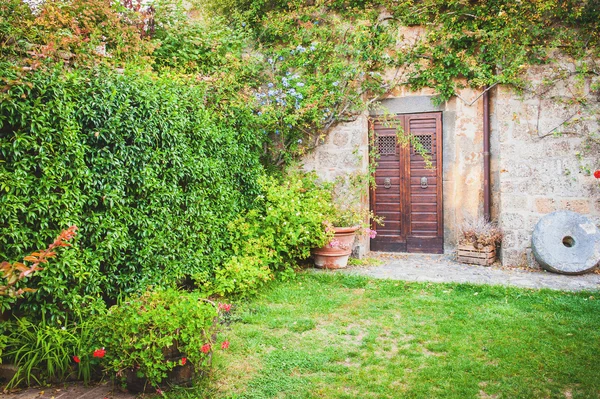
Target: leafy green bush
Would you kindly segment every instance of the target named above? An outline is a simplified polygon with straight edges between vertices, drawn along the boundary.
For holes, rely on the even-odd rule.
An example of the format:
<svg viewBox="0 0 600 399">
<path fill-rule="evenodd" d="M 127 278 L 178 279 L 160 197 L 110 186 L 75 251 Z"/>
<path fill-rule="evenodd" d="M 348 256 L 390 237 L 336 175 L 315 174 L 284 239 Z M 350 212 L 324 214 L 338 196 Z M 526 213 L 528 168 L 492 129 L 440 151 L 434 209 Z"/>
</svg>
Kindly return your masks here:
<svg viewBox="0 0 600 399">
<path fill-rule="evenodd" d="M 54 242 L 49 245 L 46 249 L 37 251 L 29 255 L 24 257 L 23 262 L 17 262 L 11 263 L 4 261 L 0 264 L 0 279 L 7 281 L 3 284 L 0 284 L 0 313 L 10 309 L 10 305 L 27 292 L 32 292 L 36 291 L 29 287 L 23 287 L 25 280 L 34 273 L 43 270 L 41 266 L 48 263 L 48 259 L 56 257 L 56 249 L 63 247 L 70 247 L 69 241 L 76 235 L 77 226 L 73 226 L 61 232 Z M 31 263 L 29 266 L 25 262 Z"/>
<path fill-rule="evenodd" d="M 162 29 L 158 31 L 154 38 L 160 45 L 152 54 L 155 69 L 159 70 L 166 68 L 207 75 L 211 75 L 217 72 L 221 72 L 225 69 L 231 69 L 231 63 L 241 52 L 247 43 L 246 35 L 243 31 L 234 29 L 228 26 L 225 20 L 217 18 L 209 24 L 203 24 L 198 22 L 192 23 L 185 21 L 178 24 L 176 29 Z M 232 53 L 236 54 L 235 58 Z"/>
<path fill-rule="evenodd" d="M 32 314 L 49 313 L 58 316 L 101 299 L 112 301 L 124 293 L 139 292 L 149 285 L 170 285 L 194 273 L 205 272 L 210 275 L 231 256 L 228 224 L 251 207 L 259 192 L 258 177 L 262 175 L 259 140 L 255 132 L 240 124 L 234 129 L 202 106 L 205 86 L 191 84 L 184 78 L 135 71 L 124 73 L 97 68 L 87 71 L 39 71 L 20 77 L 8 69 L 0 71 L 0 82 L 8 87 L 0 96 L 0 208 L 0 259 L 14 260 L 42 245 L 59 230 L 72 224 L 81 226 L 77 241 L 52 268 L 47 268 L 31 279 L 32 287 L 39 289 L 15 310 Z"/>
<path fill-rule="evenodd" d="M 99 62 L 107 64 L 118 64 L 125 60 L 137 61 L 151 52 L 152 47 L 149 41 L 140 39 L 144 34 L 144 25 L 146 14 L 118 6 L 118 2 L 108 0 L 50 0 L 31 2 L 33 10 L 22 0 L 5 0 L 0 3 L 0 42 L 4 43 L 0 49 L 0 54 L 16 62 L 24 61 L 29 55 L 30 61 L 25 63 L 37 67 L 40 60 L 51 61 L 79 66 Z"/>
<path fill-rule="evenodd" d="M 266 177 L 261 180 L 263 192 L 256 201 L 256 207 L 228 225 L 235 255 L 217 272 L 214 281 L 207 281 L 205 276 L 197 275 L 196 279 L 210 292 L 225 295 L 240 293 L 244 295 L 256 293 L 259 287 L 278 273 L 286 274 L 293 271 L 297 261 L 310 257 L 310 249 L 324 245 L 328 238 L 324 226 L 324 221 L 332 214 L 331 191 L 317 184 L 315 175 L 293 172 L 281 178 Z"/>
<path fill-rule="evenodd" d="M 97 319 L 94 343 L 85 353 L 78 354 L 82 363 L 98 361 L 110 375 L 119 377 L 125 380 L 131 374 L 148 381 L 151 386 L 158 387 L 168 374 L 174 368 L 188 364 L 197 372 L 204 370 L 210 365 L 210 355 L 216 343 L 216 332 L 218 317 L 217 305 L 206 300 L 198 293 L 189 293 L 171 289 L 149 292 L 110 308 L 106 314 Z"/>
</svg>

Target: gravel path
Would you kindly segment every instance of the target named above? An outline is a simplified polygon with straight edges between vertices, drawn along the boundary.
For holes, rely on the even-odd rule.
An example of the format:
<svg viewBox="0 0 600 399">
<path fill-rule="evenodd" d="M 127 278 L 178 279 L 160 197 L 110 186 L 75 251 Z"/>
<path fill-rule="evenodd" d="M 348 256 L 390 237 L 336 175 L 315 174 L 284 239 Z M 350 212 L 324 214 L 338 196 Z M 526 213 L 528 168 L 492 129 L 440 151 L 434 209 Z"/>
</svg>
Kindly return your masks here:
<svg viewBox="0 0 600 399">
<path fill-rule="evenodd" d="M 489 267 L 463 264 L 452 260 L 451 255 L 396 254 L 384 253 L 369 255 L 384 262 L 382 266 L 352 266 L 339 272 L 368 276 L 376 278 L 383 278 L 399 280 L 425 282 L 448 282 L 501 285 L 538 289 L 546 288 L 555 290 L 582 291 L 600 290 L 600 275 L 596 269 L 589 273 L 576 276 L 555 274 L 540 270 L 512 268 L 506 268 L 496 264 Z"/>
</svg>

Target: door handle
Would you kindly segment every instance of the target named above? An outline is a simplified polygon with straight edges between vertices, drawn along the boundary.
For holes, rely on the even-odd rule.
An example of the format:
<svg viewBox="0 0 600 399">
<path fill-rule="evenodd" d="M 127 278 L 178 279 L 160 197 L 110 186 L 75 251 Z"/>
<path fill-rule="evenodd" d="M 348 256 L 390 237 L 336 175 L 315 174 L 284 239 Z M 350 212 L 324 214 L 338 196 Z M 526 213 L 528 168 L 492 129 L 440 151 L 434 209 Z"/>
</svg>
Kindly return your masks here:
<svg viewBox="0 0 600 399">
<path fill-rule="evenodd" d="M 384 181 L 384 188 L 388 189 L 391 188 L 391 179 L 389 178 L 385 178 Z"/>
<path fill-rule="evenodd" d="M 427 177 L 421 177 L 420 184 L 422 189 L 424 189 L 428 188 L 428 181 Z"/>
</svg>

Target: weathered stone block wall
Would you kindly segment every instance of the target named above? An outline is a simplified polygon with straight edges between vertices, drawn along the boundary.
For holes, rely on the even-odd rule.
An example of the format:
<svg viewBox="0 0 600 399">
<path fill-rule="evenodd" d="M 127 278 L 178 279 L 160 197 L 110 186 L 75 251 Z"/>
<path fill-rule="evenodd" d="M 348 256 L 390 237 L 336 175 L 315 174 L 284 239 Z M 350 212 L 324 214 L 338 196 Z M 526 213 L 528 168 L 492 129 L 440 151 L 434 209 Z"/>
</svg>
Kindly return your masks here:
<svg viewBox="0 0 600 399">
<path fill-rule="evenodd" d="M 551 86 L 541 85 L 542 79 L 547 78 L 554 67 L 534 67 L 530 72 L 530 78 L 533 82 L 532 90 L 521 95 L 506 87 L 499 87 L 495 91 L 492 103 L 492 153 L 497 154 L 497 161 L 493 166 L 493 177 L 497 185 L 495 200 L 498 206 L 498 218 L 505 235 L 501 251 L 502 263 L 506 265 L 522 265 L 538 267 L 531 253 L 531 236 L 534 226 L 543 215 L 558 210 L 571 210 L 590 217 L 596 224 L 600 223 L 600 184 L 585 168 L 597 166 L 600 149 L 584 148 L 586 144 L 583 137 L 591 132 L 598 132 L 598 121 L 593 116 L 594 101 L 586 108 L 569 100 L 574 92 L 589 97 L 589 83 L 576 82 L 567 79 Z"/>
<path fill-rule="evenodd" d="M 444 239 L 445 252 L 449 253 L 453 251 L 457 243 L 460 224 L 467 218 L 477 217 L 482 215 L 483 193 L 482 122 L 482 104 L 480 100 L 471 103 L 480 93 L 466 88 L 461 93 L 462 100 L 456 98 L 444 104 L 438 106 L 433 103 L 434 92 L 425 90 L 419 92 L 403 91 L 394 93 L 395 97 L 383 100 L 374 115 L 385 111 L 395 114 L 404 114 L 426 112 L 443 112 L 443 163 L 442 167 L 443 181 Z M 364 115 L 354 122 L 339 124 L 327 137 L 324 143 L 303 159 L 303 169 L 314 170 L 323 180 L 332 181 L 339 177 L 368 172 L 368 116 Z M 361 238 L 357 253 L 361 255 L 369 250 L 368 239 Z M 363 195 L 355 200 L 362 202 L 364 208 L 369 209 L 368 196 Z"/>
<path fill-rule="evenodd" d="M 491 123 L 491 168 L 492 220 L 497 221 L 506 234 L 500 251 L 502 264 L 537 267 L 531 253 L 531 233 L 540 217 L 555 210 L 568 209 L 589 216 L 596 224 L 600 224 L 600 184 L 586 169 L 597 169 L 600 148 L 589 148 L 583 138 L 591 132 L 599 133 L 599 121 L 592 116 L 600 106 L 599 94 L 590 92 L 590 83 L 563 79 L 550 86 L 543 84 L 557 68 L 553 66 L 531 68 L 529 79 L 533 82 L 531 91 L 520 94 L 509 88 L 498 86 L 490 91 Z M 432 101 L 434 94 L 430 89 L 414 92 L 399 87 L 389 98 L 383 100 L 374 115 L 385 111 L 395 114 L 442 111 L 443 115 L 443 196 L 445 253 L 451 253 L 455 250 L 462 222 L 466 219 L 483 216 L 483 103 L 480 90 L 464 89 L 448 102 L 436 107 Z M 368 171 L 368 116 L 364 114 L 354 122 L 338 125 L 327 137 L 324 143 L 304 159 L 304 170 L 315 170 L 322 179 L 332 181 L 338 177 Z M 593 99 L 584 107 L 569 100 L 573 94 Z M 368 239 L 362 238 L 358 251 L 361 255 L 368 251 Z M 368 209 L 368 195 L 355 199 Z"/>
<path fill-rule="evenodd" d="M 315 171 L 322 180 L 332 182 L 339 178 L 347 178 L 348 176 L 360 174 L 364 175 L 368 173 L 369 152 L 368 133 L 368 117 L 365 113 L 352 122 L 344 123 L 336 126 L 326 137 L 323 143 L 303 159 L 303 169 L 307 171 Z M 355 201 L 361 204 L 364 209 L 369 209 L 368 196 L 368 188 L 366 184 L 363 188 L 354 192 L 355 198 L 347 198 L 346 201 Z M 358 244 L 355 248 L 355 255 L 362 257 L 369 249 L 369 240 L 365 237 L 359 237 Z"/>
</svg>

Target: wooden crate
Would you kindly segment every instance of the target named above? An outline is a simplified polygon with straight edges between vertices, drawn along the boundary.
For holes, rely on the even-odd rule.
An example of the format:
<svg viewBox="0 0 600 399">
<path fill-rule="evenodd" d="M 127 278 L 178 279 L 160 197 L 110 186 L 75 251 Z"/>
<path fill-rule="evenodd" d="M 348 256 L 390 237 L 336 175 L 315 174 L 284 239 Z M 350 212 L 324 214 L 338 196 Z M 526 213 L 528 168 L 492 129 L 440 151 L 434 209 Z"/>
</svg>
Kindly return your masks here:
<svg viewBox="0 0 600 399">
<path fill-rule="evenodd" d="M 463 244 L 459 244 L 457 250 L 457 260 L 462 263 L 488 266 L 494 263 L 496 256 L 496 251 L 494 246 L 488 246 L 481 248 L 476 248 L 470 244 L 465 245 Z"/>
</svg>

